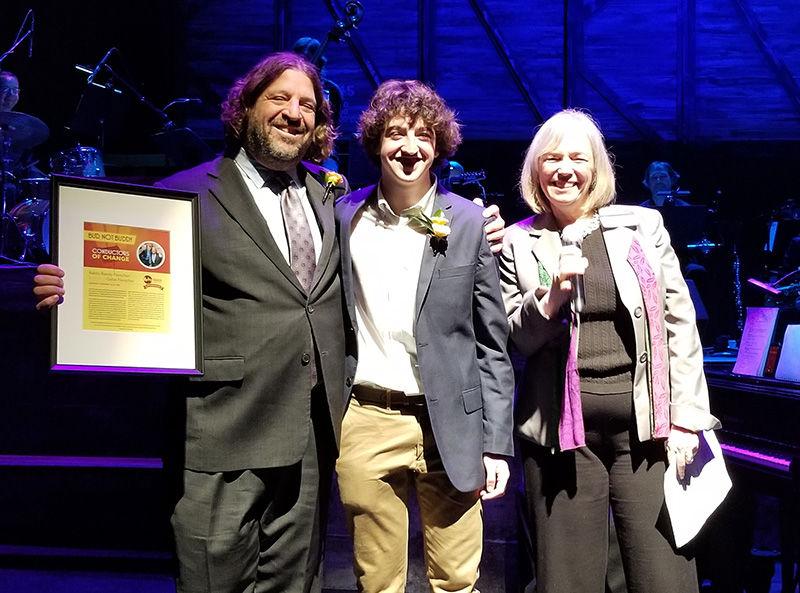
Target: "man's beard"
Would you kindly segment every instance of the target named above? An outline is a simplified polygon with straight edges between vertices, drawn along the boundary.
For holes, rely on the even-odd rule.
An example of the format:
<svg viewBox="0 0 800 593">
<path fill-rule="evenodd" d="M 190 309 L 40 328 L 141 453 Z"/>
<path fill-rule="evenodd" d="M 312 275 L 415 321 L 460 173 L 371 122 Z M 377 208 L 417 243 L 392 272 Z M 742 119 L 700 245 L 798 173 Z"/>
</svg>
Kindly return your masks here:
<svg viewBox="0 0 800 593">
<path fill-rule="evenodd" d="M 312 142 L 311 136 L 306 142 L 293 145 L 286 143 L 282 143 L 268 136 L 264 131 L 262 126 L 248 123 L 245 148 L 251 156 L 261 163 L 272 168 L 273 166 L 278 167 L 282 165 L 295 165 L 302 159 Z"/>
</svg>

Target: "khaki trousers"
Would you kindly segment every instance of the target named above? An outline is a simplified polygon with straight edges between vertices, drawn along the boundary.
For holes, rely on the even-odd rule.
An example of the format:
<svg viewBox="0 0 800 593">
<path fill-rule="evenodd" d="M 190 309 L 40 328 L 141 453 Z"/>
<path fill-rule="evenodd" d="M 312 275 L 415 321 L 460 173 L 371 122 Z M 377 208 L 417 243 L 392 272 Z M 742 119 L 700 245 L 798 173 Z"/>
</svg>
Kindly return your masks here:
<svg viewBox="0 0 800 593">
<path fill-rule="evenodd" d="M 408 497 L 411 486 L 415 486 L 420 512 L 427 575 L 432 592 L 475 592 L 483 538 L 482 510 L 478 491 L 463 493 L 454 488 L 447 477 L 437 450 L 425 406 L 417 406 L 390 410 L 351 399 L 343 424 L 340 454 L 337 464 L 339 489 L 354 543 L 354 565 L 359 591 L 370 593 L 403 593 L 405 589 L 408 551 Z"/>
</svg>

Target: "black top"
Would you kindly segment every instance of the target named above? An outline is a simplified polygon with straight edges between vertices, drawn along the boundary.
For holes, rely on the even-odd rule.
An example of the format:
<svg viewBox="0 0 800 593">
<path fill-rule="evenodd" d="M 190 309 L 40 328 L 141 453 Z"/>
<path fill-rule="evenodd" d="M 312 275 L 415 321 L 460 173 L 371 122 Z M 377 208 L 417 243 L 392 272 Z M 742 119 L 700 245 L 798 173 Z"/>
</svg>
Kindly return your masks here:
<svg viewBox="0 0 800 593">
<path fill-rule="evenodd" d="M 601 230 L 597 229 L 585 238 L 582 245 L 583 256 L 589 260 L 584 279 L 586 303 L 580 317 L 580 328 L 578 358 L 578 368 L 581 379 L 581 391 L 589 393 L 600 394 L 629 392 L 632 388 L 635 341 L 632 323 L 619 297 Z"/>
</svg>

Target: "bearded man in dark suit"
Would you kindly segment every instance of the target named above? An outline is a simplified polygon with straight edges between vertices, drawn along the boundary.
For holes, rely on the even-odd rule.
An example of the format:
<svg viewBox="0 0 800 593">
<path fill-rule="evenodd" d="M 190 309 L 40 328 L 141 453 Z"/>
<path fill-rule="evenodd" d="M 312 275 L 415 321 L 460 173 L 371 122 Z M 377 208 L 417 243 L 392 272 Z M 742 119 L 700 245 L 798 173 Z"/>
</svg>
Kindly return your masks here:
<svg viewBox="0 0 800 593">
<path fill-rule="evenodd" d="M 182 488 L 172 518 L 179 568 L 178 591 L 185 593 L 262 592 L 277 593 L 319 591 L 322 543 L 330 482 L 346 400 L 354 370 L 354 356 L 348 356 L 349 323 L 345 323 L 333 206 L 335 197 L 347 188 L 344 180 L 303 159 L 319 162 L 331 154 L 335 133 L 317 69 L 295 53 L 270 54 L 233 85 L 222 111 L 226 140 L 226 155 L 166 179 L 160 185 L 199 193 L 202 254 L 204 376 L 182 386 L 186 415 Z M 61 269 L 45 264 L 36 279 L 39 308 L 53 307 L 64 293 Z"/>
</svg>

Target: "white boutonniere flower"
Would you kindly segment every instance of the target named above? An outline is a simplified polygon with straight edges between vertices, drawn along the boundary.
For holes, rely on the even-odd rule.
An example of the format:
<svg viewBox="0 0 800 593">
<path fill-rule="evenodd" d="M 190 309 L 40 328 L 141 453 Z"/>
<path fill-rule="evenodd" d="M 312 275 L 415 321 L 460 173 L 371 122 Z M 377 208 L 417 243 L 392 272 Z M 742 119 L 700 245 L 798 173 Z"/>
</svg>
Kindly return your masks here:
<svg viewBox="0 0 800 593">
<path fill-rule="evenodd" d="M 443 240 L 447 238 L 451 232 L 450 222 L 445 216 L 443 210 L 439 209 L 430 216 L 421 211 L 410 215 L 410 218 L 418 223 L 433 238 Z"/>
</svg>

